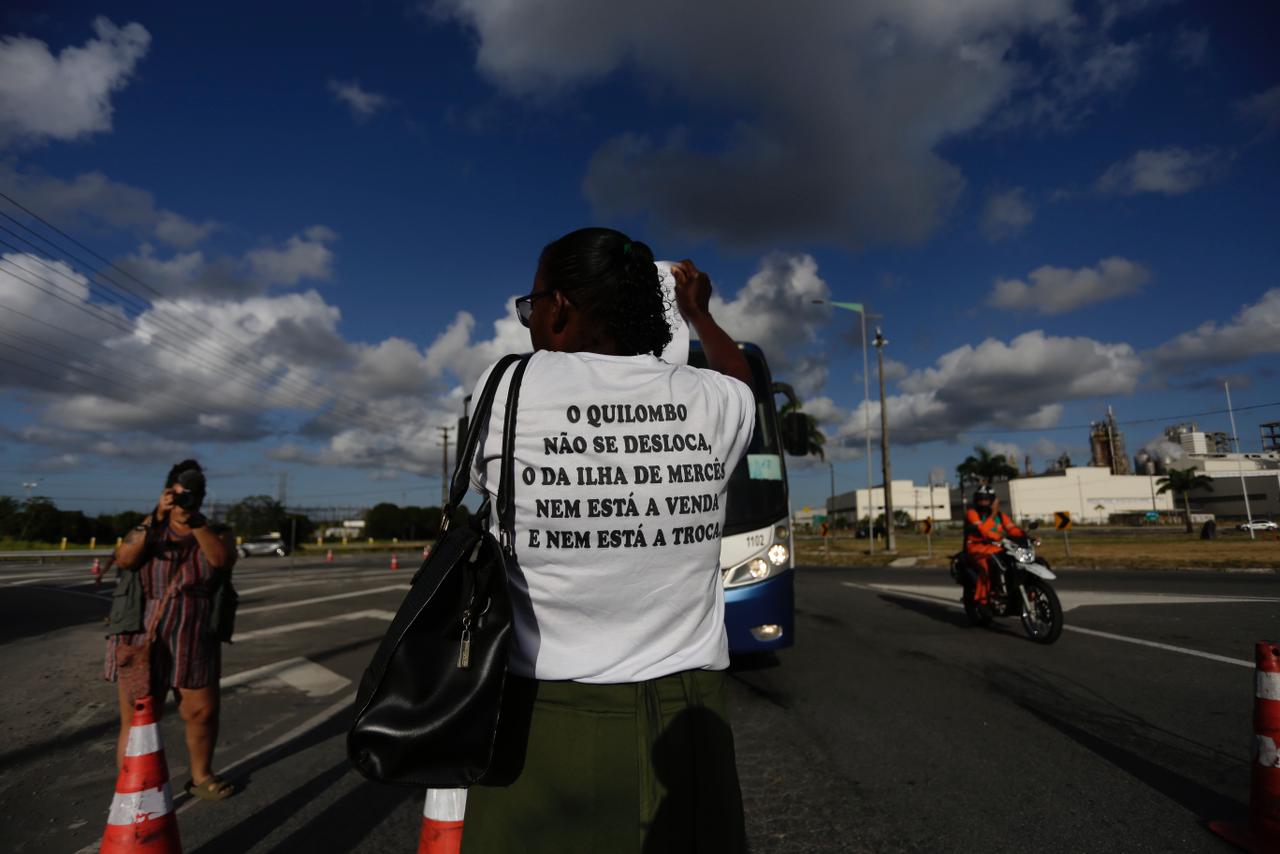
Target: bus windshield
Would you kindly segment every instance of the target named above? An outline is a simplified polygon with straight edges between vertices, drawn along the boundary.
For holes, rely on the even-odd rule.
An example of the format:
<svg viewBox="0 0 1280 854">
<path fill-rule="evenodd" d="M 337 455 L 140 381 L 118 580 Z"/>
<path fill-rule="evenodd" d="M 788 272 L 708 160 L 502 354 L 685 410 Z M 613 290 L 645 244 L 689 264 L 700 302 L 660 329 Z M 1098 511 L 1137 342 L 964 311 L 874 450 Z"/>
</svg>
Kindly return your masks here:
<svg viewBox="0 0 1280 854">
<path fill-rule="evenodd" d="M 729 536 L 769 526 L 789 517 L 785 468 L 779 437 L 777 415 L 769 369 L 761 351 L 753 345 L 745 345 L 742 350 L 747 359 L 753 378 L 752 387 L 756 401 L 756 427 L 746 454 L 732 473 L 728 484 L 724 535 Z M 696 343 L 690 346 L 689 365 L 700 368 L 707 368 L 706 356 Z"/>
</svg>

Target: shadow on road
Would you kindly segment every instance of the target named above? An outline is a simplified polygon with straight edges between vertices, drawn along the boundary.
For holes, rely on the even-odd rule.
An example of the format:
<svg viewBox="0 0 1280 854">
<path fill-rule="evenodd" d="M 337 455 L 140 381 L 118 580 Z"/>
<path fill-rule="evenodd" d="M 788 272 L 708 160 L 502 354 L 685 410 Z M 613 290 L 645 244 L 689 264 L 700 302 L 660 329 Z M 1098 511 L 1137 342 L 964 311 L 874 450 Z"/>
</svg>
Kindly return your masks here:
<svg viewBox="0 0 1280 854">
<path fill-rule="evenodd" d="M 881 600 L 948 625 L 967 629 L 971 628 L 967 618 L 962 611 L 941 602 L 935 603 L 928 602 L 914 597 L 900 596 L 882 592 L 878 595 Z"/>
<path fill-rule="evenodd" d="M 102 621 L 109 613 L 111 601 L 109 596 L 83 595 L 89 591 L 65 592 L 60 588 L 47 588 L 34 585 L 8 586 L 0 597 L 0 645 L 30 636 L 42 635 L 73 626 Z"/>
<path fill-rule="evenodd" d="M 988 683 L 1034 717 L 1203 820 L 1218 819 L 1235 820 L 1247 817 L 1246 805 L 1220 792 L 1220 788 L 1228 788 L 1249 776 L 1248 761 L 1159 726 L 1068 677 L 1057 675 L 1051 679 L 1028 671 L 989 668 L 984 675 Z"/>
</svg>

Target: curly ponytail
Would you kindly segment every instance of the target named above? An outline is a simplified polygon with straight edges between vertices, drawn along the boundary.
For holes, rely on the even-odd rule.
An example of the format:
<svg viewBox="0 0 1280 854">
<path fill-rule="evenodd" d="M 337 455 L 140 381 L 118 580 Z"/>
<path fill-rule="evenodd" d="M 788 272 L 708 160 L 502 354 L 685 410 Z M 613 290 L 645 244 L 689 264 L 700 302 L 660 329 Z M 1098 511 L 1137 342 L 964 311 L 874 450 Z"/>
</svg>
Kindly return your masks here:
<svg viewBox="0 0 1280 854">
<path fill-rule="evenodd" d="M 547 288 L 573 292 L 573 303 L 589 317 L 599 323 L 613 340 L 619 355 L 660 354 L 673 337 L 666 316 L 667 305 L 651 248 L 611 228 L 583 228 L 565 235 L 544 247 L 539 261 L 542 278 Z"/>
</svg>

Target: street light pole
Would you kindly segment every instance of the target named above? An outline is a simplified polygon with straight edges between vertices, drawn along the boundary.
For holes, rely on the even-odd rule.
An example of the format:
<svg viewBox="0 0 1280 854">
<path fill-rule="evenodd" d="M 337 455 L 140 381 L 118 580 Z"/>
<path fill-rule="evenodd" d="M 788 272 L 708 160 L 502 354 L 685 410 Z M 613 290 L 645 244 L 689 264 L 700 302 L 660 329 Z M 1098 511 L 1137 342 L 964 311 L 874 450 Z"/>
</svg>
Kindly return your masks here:
<svg viewBox="0 0 1280 854">
<path fill-rule="evenodd" d="M 866 326 L 866 315 L 864 307 L 861 303 L 840 302 L 824 300 L 812 300 L 813 303 L 830 305 L 844 309 L 859 312 L 861 325 L 864 372 L 864 417 L 865 449 L 867 472 L 867 495 L 869 526 L 868 531 L 869 554 L 875 553 L 873 502 L 872 497 L 873 481 L 871 453 L 869 398 L 869 375 L 868 342 Z M 856 500 L 855 503 L 855 533 L 858 522 L 856 518 Z"/>
<path fill-rule="evenodd" d="M 894 526 L 888 429 L 883 362 L 883 348 L 888 343 L 878 326 L 877 326 L 875 340 L 878 364 L 881 425 L 881 441 L 882 469 L 884 484 L 884 497 L 886 532 L 886 551 L 893 552 L 896 546 Z"/>
<path fill-rule="evenodd" d="M 871 450 L 869 400 L 869 372 L 866 321 L 865 311 L 860 310 L 864 372 L 864 417 L 865 451 L 867 475 L 868 505 L 869 524 L 868 531 L 869 555 L 874 555 L 875 551 L 873 485 Z"/>
</svg>

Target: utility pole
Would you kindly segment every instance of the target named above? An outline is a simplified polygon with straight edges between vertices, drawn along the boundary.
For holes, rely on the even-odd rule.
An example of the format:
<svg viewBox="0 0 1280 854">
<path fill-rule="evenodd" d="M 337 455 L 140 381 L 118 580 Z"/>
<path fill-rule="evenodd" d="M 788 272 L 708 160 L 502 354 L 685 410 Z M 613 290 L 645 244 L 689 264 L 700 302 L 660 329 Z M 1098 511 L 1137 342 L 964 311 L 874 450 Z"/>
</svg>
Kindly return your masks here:
<svg viewBox="0 0 1280 854">
<path fill-rule="evenodd" d="M 882 471 L 884 483 L 884 497 L 886 532 L 885 549 L 890 552 L 895 550 L 895 539 L 889 444 L 888 421 L 886 404 L 883 359 L 883 348 L 888 342 L 882 333 L 881 329 L 877 326 L 874 342 L 877 351 L 880 403 Z"/>
<path fill-rule="evenodd" d="M 442 512 L 448 502 L 450 474 L 448 460 L 449 436 L 451 429 L 449 426 L 443 426 L 438 428 L 442 434 L 442 473 L 441 496 L 441 504 Z"/>
<path fill-rule="evenodd" d="M 830 461 L 827 462 L 830 472 L 830 502 L 827 517 L 827 532 L 828 536 L 825 539 L 825 550 L 829 554 L 831 540 L 834 535 L 835 525 L 835 480 L 834 463 Z"/>
<path fill-rule="evenodd" d="M 1244 468 L 1243 459 L 1238 459 L 1240 479 L 1245 510 L 1248 523 L 1253 523 Z M 1239 458 L 1241 453 L 1229 388 L 1229 383 L 1223 382 L 1227 400 L 1233 438 L 1236 448 L 1236 453 Z M 1248 524 L 1248 532 L 1251 540 L 1255 540 L 1256 536 L 1252 524 Z"/>
</svg>

